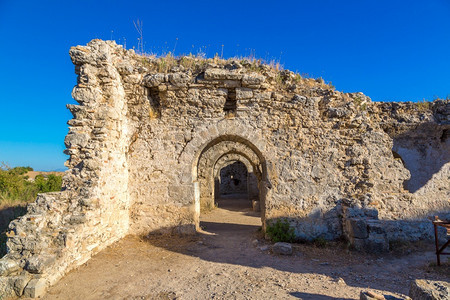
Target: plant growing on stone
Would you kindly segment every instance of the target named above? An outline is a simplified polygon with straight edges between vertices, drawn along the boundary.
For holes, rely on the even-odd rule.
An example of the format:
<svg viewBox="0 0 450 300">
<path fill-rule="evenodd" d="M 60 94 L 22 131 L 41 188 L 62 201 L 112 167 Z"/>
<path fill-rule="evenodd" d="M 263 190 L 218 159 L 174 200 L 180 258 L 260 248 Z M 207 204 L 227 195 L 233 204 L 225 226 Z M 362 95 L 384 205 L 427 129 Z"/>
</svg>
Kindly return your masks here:
<svg viewBox="0 0 450 300">
<path fill-rule="evenodd" d="M 416 104 L 418 111 L 423 112 L 424 112 L 430 109 L 430 104 L 432 104 L 425 99 L 424 99 L 421 101 L 416 102 Z"/>
<path fill-rule="evenodd" d="M 282 84 L 283 86 L 284 81 L 282 75 L 279 73 L 278 72 L 275 78 L 275 81 L 277 84 L 281 86 Z"/>
<path fill-rule="evenodd" d="M 137 49 L 138 53 L 142 54 L 146 53 L 144 51 L 143 30 L 143 22 L 138 19 L 137 21 L 133 21 L 134 26 L 136 30 L 139 35 L 138 42 L 138 47 Z"/>
<path fill-rule="evenodd" d="M 335 90 L 335 86 L 333 85 L 331 81 L 327 84 L 332 90 Z"/>
<path fill-rule="evenodd" d="M 274 222 L 270 222 L 267 227 L 266 232 L 270 239 L 274 242 L 293 242 L 295 238 L 295 235 L 294 230 L 286 219 L 278 219 Z"/>
<path fill-rule="evenodd" d="M 353 101 L 360 110 L 365 111 L 367 108 L 367 104 L 365 99 L 361 96 L 356 94 L 357 95 L 353 95 Z"/>
</svg>

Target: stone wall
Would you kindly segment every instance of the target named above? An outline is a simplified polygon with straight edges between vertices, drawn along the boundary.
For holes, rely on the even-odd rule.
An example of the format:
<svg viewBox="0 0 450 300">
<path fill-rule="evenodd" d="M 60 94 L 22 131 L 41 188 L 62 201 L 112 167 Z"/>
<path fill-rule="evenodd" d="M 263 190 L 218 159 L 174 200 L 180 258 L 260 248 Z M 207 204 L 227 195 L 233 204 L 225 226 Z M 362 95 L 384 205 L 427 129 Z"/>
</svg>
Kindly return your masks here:
<svg viewBox="0 0 450 300">
<path fill-rule="evenodd" d="M 220 195 L 237 194 L 247 194 L 248 190 L 248 182 L 247 180 L 248 174 L 246 166 L 240 161 L 236 161 L 225 166 L 221 168 L 219 175 L 220 180 L 219 191 Z"/>
<path fill-rule="evenodd" d="M 70 158 L 62 192 L 41 195 L 28 208 L 28 213 L 10 224 L 7 256 L 0 260 L 0 290 L 7 296 L 19 295 L 36 296 L 71 269 L 83 263 L 98 251 L 127 234 L 146 234 L 157 232 L 192 234 L 198 228 L 201 205 L 212 205 L 217 194 L 217 182 L 221 167 L 232 161 L 243 163 L 255 182 L 252 194 L 260 203 L 263 230 L 274 218 L 287 218 L 299 239 L 310 240 L 317 238 L 334 239 L 345 236 L 359 249 L 386 250 L 388 241 L 397 239 L 414 240 L 431 237 L 431 224 L 425 217 L 436 214 L 444 215 L 450 212 L 449 156 L 450 104 L 448 100 L 422 105 L 411 103 L 374 103 L 362 93 L 347 94 L 336 91 L 321 80 L 307 79 L 287 70 L 280 71 L 256 61 L 207 59 L 186 56 L 179 59 L 140 56 L 109 41 L 93 40 L 86 46 L 74 47 L 69 51 L 79 78 L 72 97 L 80 104 L 67 106 L 75 117 L 68 122 L 70 129 L 65 141 Z"/>
<path fill-rule="evenodd" d="M 87 48 L 75 47 L 70 50 L 71 57 L 78 75 L 78 83 L 71 96 L 80 104 L 67 106 L 75 117 L 67 123 L 71 126 L 65 140 L 66 152 L 70 157 L 66 164 L 69 169 L 64 175 L 62 192 L 39 195 L 35 203 L 28 205 L 27 214 L 12 222 L 9 227 L 7 244 L 8 254 L 0 260 L 0 291 L 5 297 L 22 294 L 28 297 L 38 296 L 70 270 L 88 260 L 91 256 L 127 234 L 129 225 L 128 171 L 127 154 L 129 143 L 127 135 L 127 103 L 123 101 L 125 93 L 118 70 L 112 65 L 116 54 L 110 43 L 94 42 Z"/>
</svg>

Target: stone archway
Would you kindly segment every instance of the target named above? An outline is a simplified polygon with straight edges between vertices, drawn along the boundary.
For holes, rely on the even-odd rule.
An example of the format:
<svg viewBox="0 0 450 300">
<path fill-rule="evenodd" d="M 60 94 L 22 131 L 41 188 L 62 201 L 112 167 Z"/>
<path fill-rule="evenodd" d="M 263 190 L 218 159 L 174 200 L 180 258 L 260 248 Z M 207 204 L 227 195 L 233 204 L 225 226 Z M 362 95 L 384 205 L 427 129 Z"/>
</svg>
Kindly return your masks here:
<svg viewBox="0 0 450 300">
<path fill-rule="evenodd" d="M 239 161 L 248 162 L 248 167 L 256 174 L 258 181 L 262 181 L 262 160 L 248 144 L 249 142 L 237 137 L 220 137 L 214 141 L 203 150 L 198 160 L 197 169 L 197 180 L 199 184 L 200 192 L 200 206 L 204 208 L 212 208 L 214 204 L 215 193 L 214 192 L 215 186 L 214 182 L 217 175 L 217 170 L 214 172 L 219 167 L 222 162 L 219 162 L 221 158 L 230 155 L 237 157 Z"/>
<path fill-rule="evenodd" d="M 198 140 L 194 140 L 190 142 L 180 160 L 184 160 L 189 152 L 194 152 L 193 156 L 191 177 L 194 188 L 195 221 L 198 229 L 199 223 L 199 218 L 202 205 L 214 205 L 214 179 L 217 173 L 217 169 L 231 157 L 244 163 L 250 169 L 257 179 L 258 199 L 261 204 L 261 216 L 263 228 L 265 228 L 265 205 L 269 190 L 271 187 L 268 177 L 267 170 L 267 162 L 265 157 L 260 149 L 264 149 L 264 145 L 254 132 L 247 134 L 249 132 L 248 128 L 238 126 L 224 127 L 224 123 L 220 123 L 212 128 L 208 128 L 198 134 Z M 197 145 L 201 146 L 195 152 L 191 148 Z"/>
<path fill-rule="evenodd" d="M 228 165 L 235 163 L 242 163 L 246 167 L 247 175 L 246 181 L 247 185 L 247 192 L 248 200 L 253 201 L 259 201 L 259 194 L 258 179 L 262 176 L 257 169 L 255 170 L 249 160 L 245 158 L 245 157 L 235 153 L 228 153 L 219 158 L 215 165 L 214 170 L 214 198 L 217 199 L 220 197 L 220 189 L 218 185 L 220 181 L 219 179 L 221 170 Z"/>
<path fill-rule="evenodd" d="M 228 136 L 220 136 L 213 140 L 204 147 L 200 154 L 194 170 L 196 170 L 197 177 L 193 177 L 198 190 L 197 195 L 200 208 L 199 214 L 214 207 L 217 199 L 217 181 L 220 171 L 227 163 L 239 161 L 243 163 L 247 169 L 247 174 L 249 169 L 256 182 L 256 186 L 257 192 L 252 195 L 258 203 L 262 212 L 261 217 L 262 223 L 264 228 L 264 216 L 265 198 L 267 186 L 262 179 L 266 178 L 266 171 L 265 161 L 261 154 L 257 152 L 253 145 L 247 140 L 238 136 L 226 135 Z M 251 208 L 251 203 L 249 200 L 249 205 Z"/>
</svg>

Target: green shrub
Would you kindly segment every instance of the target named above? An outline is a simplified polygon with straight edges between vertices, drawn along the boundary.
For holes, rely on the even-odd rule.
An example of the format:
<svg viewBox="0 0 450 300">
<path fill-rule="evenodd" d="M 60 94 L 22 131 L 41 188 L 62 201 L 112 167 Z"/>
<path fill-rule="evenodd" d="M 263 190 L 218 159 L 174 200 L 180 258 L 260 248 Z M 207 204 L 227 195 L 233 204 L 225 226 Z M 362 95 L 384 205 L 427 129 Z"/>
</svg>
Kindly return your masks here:
<svg viewBox="0 0 450 300">
<path fill-rule="evenodd" d="M 41 175 L 36 176 L 35 181 L 29 181 L 27 176 L 23 175 L 30 171 L 34 170 L 29 167 L 20 167 L 10 168 L 3 163 L 0 167 L 0 257 L 6 254 L 6 242 L 7 238 L 6 233 L 9 222 L 26 213 L 26 203 L 30 202 L 35 200 L 38 193 L 42 193 L 61 190 L 62 181 L 62 177 L 51 174 L 46 178 Z"/>
<path fill-rule="evenodd" d="M 26 176 L 24 174 L 33 169 L 29 167 L 20 167 L 10 168 L 3 164 L 0 168 L 0 207 L 16 205 L 15 204 L 33 201 L 36 197 L 38 193 L 57 191 L 61 190 L 62 181 L 62 177 L 50 174 L 47 178 L 41 175 L 36 176 L 35 181 L 28 181 Z"/>
<path fill-rule="evenodd" d="M 323 238 L 323 237 L 319 237 L 315 239 L 314 238 L 313 244 L 314 242 L 314 245 L 320 248 L 325 248 L 327 246 L 328 242 L 328 241 Z"/>
<path fill-rule="evenodd" d="M 17 202 L 25 202 L 33 200 L 36 196 L 39 190 L 34 183 L 26 180 L 25 176 L 22 175 L 32 168 L 17 167 L 12 169 L 5 166 L 1 166 L 0 169 L 0 206 L 5 205 L 11 205 Z"/>
<path fill-rule="evenodd" d="M 55 191 L 59 191 L 61 189 L 62 181 L 62 177 L 51 174 L 46 178 L 41 175 L 37 175 L 35 178 L 35 185 L 37 186 L 38 190 L 39 193 L 43 193 Z"/>
<path fill-rule="evenodd" d="M 274 242 L 293 242 L 295 238 L 294 229 L 291 227 L 286 219 L 277 219 L 276 222 L 271 222 L 267 225 L 266 232 L 270 239 Z"/>
</svg>

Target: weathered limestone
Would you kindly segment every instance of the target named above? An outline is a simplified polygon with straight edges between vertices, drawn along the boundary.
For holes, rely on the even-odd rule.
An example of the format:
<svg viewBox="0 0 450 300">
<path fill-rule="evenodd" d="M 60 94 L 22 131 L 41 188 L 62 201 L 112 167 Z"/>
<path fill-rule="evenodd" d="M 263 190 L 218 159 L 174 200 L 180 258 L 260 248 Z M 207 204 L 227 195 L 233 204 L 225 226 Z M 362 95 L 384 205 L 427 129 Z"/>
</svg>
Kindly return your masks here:
<svg viewBox="0 0 450 300">
<path fill-rule="evenodd" d="M 274 254 L 283 255 L 292 255 L 293 251 L 292 249 L 292 245 L 289 243 L 281 242 L 277 242 L 272 246 L 272 250 Z"/>
<path fill-rule="evenodd" d="M 411 283 L 409 295 L 413 300 L 442 300 L 450 298 L 450 283 L 442 281 L 434 281 L 421 279 L 417 279 Z"/>
<path fill-rule="evenodd" d="M 263 230 L 268 220 L 285 217 L 293 228 L 298 239 L 311 240 L 316 238 L 335 239 L 345 235 L 357 249 L 369 251 L 386 251 L 391 240 L 415 240 L 432 237 L 432 227 L 426 216 L 438 214 L 444 218 L 450 213 L 450 136 L 450 102 L 440 100 L 426 105 L 411 103 L 374 103 L 362 93 L 347 94 L 335 91 L 321 80 L 305 79 L 287 70 L 279 71 L 258 62 L 183 57 L 179 59 L 143 57 L 110 41 L 93 40 L 86 46 L 75 46 L 69 51 L 79 78 L 72 94 L 78 105 L 67 105 L 73 115 L 65 142 L 69 156 L 62 192 L 42 194 L 28 208 L 27 214 L 12 222 L 9 227 L 8 254 L 0 260 L 0 292 L 9 295 L 36 297 L 67 272 L 86 261 L 95 253 L 127 234 L 146 234 L 157 232 L 192 234 L 198 229 L 201 204 L 214 205 L 221 169 L 234 162 L 244 163 L 248 173 L 249 200 L 261 210 Z"/>
</svg>

